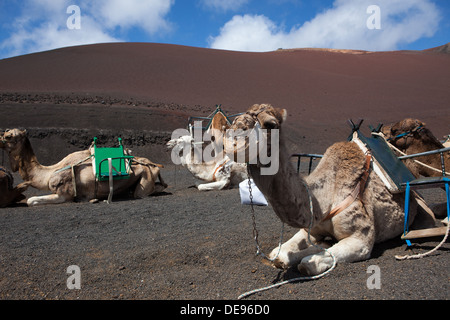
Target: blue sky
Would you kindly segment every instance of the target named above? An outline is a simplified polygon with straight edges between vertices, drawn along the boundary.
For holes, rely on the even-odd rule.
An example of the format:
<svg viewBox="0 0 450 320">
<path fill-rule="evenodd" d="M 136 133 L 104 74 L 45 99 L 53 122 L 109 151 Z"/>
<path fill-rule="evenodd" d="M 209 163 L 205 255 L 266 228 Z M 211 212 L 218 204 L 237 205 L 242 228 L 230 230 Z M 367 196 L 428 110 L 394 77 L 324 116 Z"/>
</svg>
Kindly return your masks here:
<svg viewBox="0 0 450 320">
<path fill-rule="evenodd" d="M 2 0 L 0 4 L 0 58 L 4 58 L 74 45 L 108 42 L 157 42 L 209 48 L 244 51 L 269 51 L 281 48 L 294 48 L 309 47 L 382 51 L 387 50 L 420 50 L 450 43 L 450 0 L 325 0 L 317 1 L 295 0 L 67 0 Z M 67 9 L 74 4 L 80 11 Z"/>
</svg>

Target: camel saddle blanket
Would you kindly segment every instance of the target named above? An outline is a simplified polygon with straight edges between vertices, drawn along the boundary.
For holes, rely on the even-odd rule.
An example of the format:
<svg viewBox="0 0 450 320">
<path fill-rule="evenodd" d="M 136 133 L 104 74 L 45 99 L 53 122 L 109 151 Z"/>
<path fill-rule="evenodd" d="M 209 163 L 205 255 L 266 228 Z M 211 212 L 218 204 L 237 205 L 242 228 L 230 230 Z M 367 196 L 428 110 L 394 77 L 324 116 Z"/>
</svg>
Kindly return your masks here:
<svg viewBox="0 0 450 320">
<path fill-rule="evenodd" d="M 359 130 L 353 132 L 351 141 L 357 144 L 364 153 L 371 152 L 373 159 L 372 165 L 374 171 L 380 178 L 391 193 L 397 193 L 405 191 L 402 184 L 414 180 L 414 176 L 404 164 L 392 151 L 383 138 L 377 135 L 373 135 L 369 138 L 365 137 Z"/>
</svg>

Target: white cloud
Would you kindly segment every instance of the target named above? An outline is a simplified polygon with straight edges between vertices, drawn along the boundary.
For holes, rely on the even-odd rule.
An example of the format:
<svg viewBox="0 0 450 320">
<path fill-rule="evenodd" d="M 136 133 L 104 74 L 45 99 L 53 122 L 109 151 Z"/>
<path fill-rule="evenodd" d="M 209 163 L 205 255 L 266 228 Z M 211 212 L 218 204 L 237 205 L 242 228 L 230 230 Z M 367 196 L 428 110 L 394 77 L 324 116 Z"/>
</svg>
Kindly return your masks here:
<svg viewBox="0 0 450 320">
<path fill-rule="evenodd" d="M 251 15 L 243 15 L 245 16 L 236 15 L 222 28 L 218 37 L 210 39 L 212 41 L 211 48 L 245 51 L 268 51 L 276 49 L 282 46 L 284 42 L 285 35 L 282 31 L 278 29 L 274 22 L 262 15 L 253 16 Z"/>
<path fill-rule="evenodd" d="M 336 0 L 332 8 L 318 14 L 311 20 L 298 27 L 294 27 L 287 31 L 282 29 L 267 17 L 260 15 L 236 15 L 222 27 L 218 36 L 209 38 L 211 48 L 244 51 L 268 51 L 280 48 L 316 47 L 327 48 L 377 50 L 396 50 L 400 44 L 413 42 L 421 38 L 433 35 L 437 28 L 440 18 L 439 12 L 434 4 L 428 0 L 380 0 L 376 1 L 381 11 L 381 30 L 372 30 L 367 28 L 367 19 L 372 15 L 367 13 L 367 8 L 375 2 L 371 0 L 355 1 L 351 0 Z"/>
<path fill-rule="evenodd" d="M 67 28 L 67 19 L 72 15 L 66 12 L 68 6 L 74 3 L 69 0 L 28 0 L 24 2 L 22 14 L 11 23 L 11 35 L 0 44 L 1 50 L 11 56 L 75 45 L 123 41 L 115 35 L 117 29 L 139 28 L 151 35 L 159 31 L 166 31 L 170 29 L 170 23 L 165 18 L 175 0 L 131 0 L 127 1 L 115 0 L 98 0 L 94 1 L 84 0 L 76 1 L 81 10 L 81 28 L 72 30 Z"/>
<path fill-rule="evenodd" d="M 97 12 L 101 17 L 105 27 L 109 28 L 122 27 L 120 28 L 140 27 L 150 34 L 153 34 L 158 31 L 163 30 L 167 30 L 170 28 L 169 24 L 165 19 L 175 1 L 173 0 L 129 0 L 125 1 L 121 0 L 96 0 L 93 5 L 93 11 Z"/>
<path fill-rule="evenodd" d="M 201 0 L 201 1 L 207 8 L 219 11 L 235 11 L 237 10 L 250 1 L 248 0 Z"/>
</svg>

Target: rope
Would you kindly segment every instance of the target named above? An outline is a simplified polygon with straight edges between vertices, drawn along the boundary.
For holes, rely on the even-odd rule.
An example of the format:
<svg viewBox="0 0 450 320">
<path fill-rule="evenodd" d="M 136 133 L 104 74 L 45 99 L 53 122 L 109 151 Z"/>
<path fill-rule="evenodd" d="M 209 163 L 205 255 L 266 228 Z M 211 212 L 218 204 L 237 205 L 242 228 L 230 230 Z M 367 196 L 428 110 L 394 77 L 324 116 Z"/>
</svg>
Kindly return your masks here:
<svg viewBox="0 0 450 320">
<path fill-rule="evenodd" d="M 397 255 L 394 257 L 398 260 L 405 260 L 416 259 L 420 259 L 433 253 L 439 249 L 446 241 L 448 237 L 450 228 L 450 222 L 447 226 L 447 228 L 445 236 L 443 240 L 433 249 L 427 252 L 421 254 L 411 255 L 407 255 L 401 256 Z"/>
<path fill-rule="evenodd" d="M 240 300 L 253 294 L 271 289 L 277 287 L 290 283 L 301 281 L 315 280 L 323 277 L 332 271 L 336 266 L 336 259 L 334 255 L 330 251 L 319 246 L 311 241 L 310 235 L 314 219 L 312 198 L 308 187 L 304 181 L 302 181 L 307 191 L 309 199 L 309 203 L 311 216 L 311 221 L 308 230 L 308 240 L 309 244 L 320 249 L 330 255 L 333 260 L 333 264 L 332 264 L 331 268 L 318 275 L 312 276 L 307 276 L 290 279 L 264 287 L 257 289 L 252 290 L 240 295 L 237 300 Z M 280 247 L 281 249 L 281 244 Z"/>
<path fill-rule="evenodd" d="M 448 237 L 450 228 L 450 223 L 447 223 L 447 228 L 446 233 L 442 241 L 433 249 L 427 252 L 421 254 L 413 255 L 409 255 L 401 256 L 397 255 L 394 257 L 398 260 L 402 260 L 419 259 L 429 255 L 433 253 L 439 249 L 446 241 Z M 450 195 L 450 188 L 448 183 L 446 183 L 447 206 L 447 217 L 450 221 L 450 205 L 449 201 Z"/>
</svg>

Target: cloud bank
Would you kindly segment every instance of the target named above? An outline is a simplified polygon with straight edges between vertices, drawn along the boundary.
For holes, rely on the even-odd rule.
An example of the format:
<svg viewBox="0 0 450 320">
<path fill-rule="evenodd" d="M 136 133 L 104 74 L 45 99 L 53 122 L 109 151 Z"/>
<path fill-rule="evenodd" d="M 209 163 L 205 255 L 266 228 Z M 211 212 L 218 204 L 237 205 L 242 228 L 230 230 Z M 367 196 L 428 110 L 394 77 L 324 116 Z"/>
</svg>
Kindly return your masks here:
<svg viewBox="0 0 450 320">
<path fill-rule="evenodd" d="M 305 47 L 372 50 L 377 51 L 398 49 L 400 45 L 411 43 L 423 37 L 431 37 L 436 31 L 441 17 L 437 8 L 430 0 L 363 0 L 359 1 L 349 0 L 336 0 L 331 8 L 318 14 L 314 18 L 300 26 L 296 26 L 289 30 L 284 29 L 264 15 L 236 15 L 221 28 L 218 35 L 209 39 L 210 48 L 243 51 L 269 51 L 281 48 L 298 48 Z M 373 19 L 373 12 L 366 10 L 375 3 L 379 8 L 380 29 L 368 28 L 367 21 Z"/>
<path fill-rule="evenodd" d="M 13 21 L 10 26 L 11 32 L 9 37 L 0 44 L 0 49 L 12 56 L 62 47 L 87 44 L 124 41 L 115 35 L 123 33 L 132 28 L 138 28 L 150 35 L 160 32 L 168 32 L 172 25 L 166 20 L 166 16 L 176 0 L 129 0 L 125 1 L 119 0 L 97 0 L 93 1 L 83 0 L 76 2 L 80 9 L 80 28 L 70 30 L 67 26 L 67 20 L 71 17 L 71 13 L 66 13 L 68 6 L 75 4 L 69 0 L 27 0 L 22 2 L 22 14 Z"/>
</svg>

